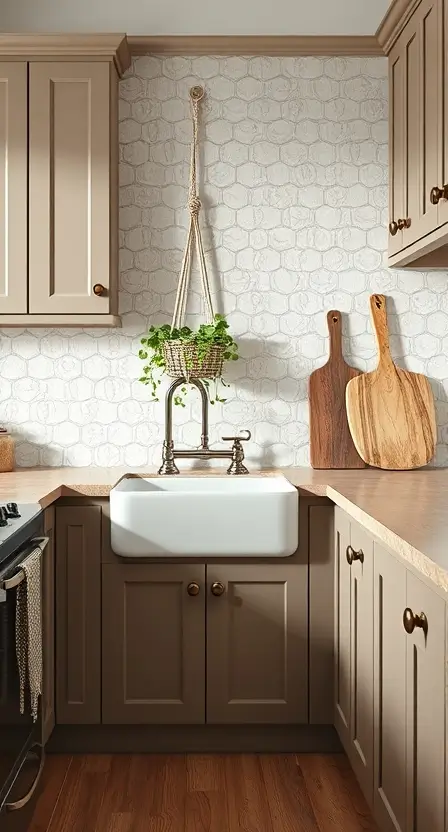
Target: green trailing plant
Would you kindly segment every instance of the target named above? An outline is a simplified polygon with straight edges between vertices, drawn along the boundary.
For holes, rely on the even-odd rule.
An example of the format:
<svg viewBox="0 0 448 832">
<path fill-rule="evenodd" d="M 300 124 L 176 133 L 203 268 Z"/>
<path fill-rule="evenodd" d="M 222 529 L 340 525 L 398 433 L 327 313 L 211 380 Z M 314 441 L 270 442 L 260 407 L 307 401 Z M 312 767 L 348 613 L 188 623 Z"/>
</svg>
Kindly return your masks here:
<svg viewBox="0 0 448 832">
<path fill-rule="evenodd" d="M 145 363 L 143 367 L 143 373 L 139 380 L 144 384 L 150 386 L 153 401 L 159 401 L 158 394 L 158 389 L 166 369 L 163 347 L 165 342 L 174 340 L 195 348 L 200 363 L 204 362 L 212 347 L 218 346 L 224 349 L 223 357 L 225 361 L 236 361 L 238 357 L 238 346 L 228 331 L 229 325 L 224 316 L 216 313 L 212 324 L 201 324 L 196 332 L 186 326 L 172 330 L 171 325 L 167 324 L 157 327 L 151 326 L 146 336 L 141 339 L 142 347 L 139 351 L 139 356 Z M 225 387 L 229 386 L 222 377 L 218 379 L 202 379 L 209 395 L 210 403 L 227 401 L 219 395 L 219 383 Z M 185 406 L 184 398 L 188 391 L 186 386 L 182 386 L 178 395 L 174 395 L 174 404 L 178 406 Z"/>
</svg>

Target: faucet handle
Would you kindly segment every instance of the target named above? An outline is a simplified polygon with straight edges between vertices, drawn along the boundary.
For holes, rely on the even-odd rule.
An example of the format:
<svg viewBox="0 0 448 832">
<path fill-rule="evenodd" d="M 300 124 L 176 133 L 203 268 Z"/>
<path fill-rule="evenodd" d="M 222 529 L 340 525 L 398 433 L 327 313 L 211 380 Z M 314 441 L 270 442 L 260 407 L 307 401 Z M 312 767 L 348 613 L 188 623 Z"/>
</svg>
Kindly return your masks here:
<svg viewBox="0 0 448 832">
<path fill-rule="evenodd" d="M 232 442 L 249 441 L 251 438 L 251 431 L 247 429 L 245 429 L 241 432 L 247 435 L 243 436 L 244 435 L 236 436 L 224 436 L 222 437 L 222 441 L 234 441 Z"/>
</svg>

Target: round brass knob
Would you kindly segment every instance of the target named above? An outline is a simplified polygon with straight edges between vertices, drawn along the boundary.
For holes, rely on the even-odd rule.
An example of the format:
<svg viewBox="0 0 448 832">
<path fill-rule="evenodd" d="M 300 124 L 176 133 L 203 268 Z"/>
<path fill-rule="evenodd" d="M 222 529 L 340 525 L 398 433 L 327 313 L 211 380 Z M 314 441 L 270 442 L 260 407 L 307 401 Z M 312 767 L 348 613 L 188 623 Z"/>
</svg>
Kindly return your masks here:
<svg viewBox="0 0 448 832">
<path fill-rule="evenodd" d="M 93 293 L 97 296 L 99 297 L 106 293 L 106 288 L 101 284 L 98 283 L 93 286 Z"/>
<path fill-rule="evenodd" d="M 225 592 L 225 588 L 223 584 L 220 582 L 213 582 L 211 586 L 211 593 L 215 596 L 220 596 Z"/>
<path fill-rule="evenodd" d="M 391 236 L 395 236 L 397 234 L 398 230 L 398 226 L 397 222 L 393 221 L 392 220 L 389 224 L 389 231 Z"/>
<path fill-rule="evenodd" d="M 428 629 L 428 621 L 426 616 L 423 612 L 418 615 L 413 612 L 411 608 L 407 607 L 404 611 L 403 616 L 403 625 L 405 630 L 408 634 L 412 634 L 416 627 L 423 629 L 426 636 Z"/>
<path fill-rule="evenodd" d="M 196 582 L 190 582 L 187 587 L 187 591 L 190 596 L 196 596 L 199 594 L 200 590 L 200 585 Z"/>
<path fill-rule="evenodd" d="M 364 561 L 364 554 L 362 549 L 355 551 L 351 545 L 348 545 L 346 551 L 346 557 L 350 567 L 354 561 L 359 560 L 362 564 Z"/>
</svg>

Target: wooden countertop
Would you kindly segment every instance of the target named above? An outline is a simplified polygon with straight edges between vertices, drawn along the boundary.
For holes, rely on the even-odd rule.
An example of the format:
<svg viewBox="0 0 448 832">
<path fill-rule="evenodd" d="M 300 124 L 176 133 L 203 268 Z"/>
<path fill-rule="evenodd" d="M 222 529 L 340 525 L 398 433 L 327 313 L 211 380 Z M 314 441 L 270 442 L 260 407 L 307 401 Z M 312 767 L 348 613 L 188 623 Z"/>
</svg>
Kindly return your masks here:
<svg viewBox="0 0 448 832">
<path fill-rule="evenodd" d="M 347 471 L 318 471 L 307 468 L 268 469 L 258 472 L 267 476 L 281 472 L 305 495 L 327 496 L 377 537 L 448 593 L 448 469 L 426 469 L 409 472 L 389 472 L 370 469 Z M 14 472 L 0 475 L 0 504 L 9 500 L 20 502 L 38 502 L 45 508 L 61 496 L 106 497 L 119 479 L 129 472 L 129 468 L 52 468 L 20 469 Z M 205 471 L 185 471 L 186 474 L 207 475 L 222 475 L 224 469 L 212 469 Z M 132 473 L 143 475 L 154 475 L 154 470 L 133 469 Z"/>
</svg>

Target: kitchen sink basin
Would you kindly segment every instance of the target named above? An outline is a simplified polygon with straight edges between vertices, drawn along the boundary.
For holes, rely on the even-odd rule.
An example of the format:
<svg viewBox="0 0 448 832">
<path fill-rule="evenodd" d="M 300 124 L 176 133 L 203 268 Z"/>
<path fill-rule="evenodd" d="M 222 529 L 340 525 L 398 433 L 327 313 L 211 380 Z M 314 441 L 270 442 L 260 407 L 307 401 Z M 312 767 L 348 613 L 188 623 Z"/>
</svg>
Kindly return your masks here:
<svg viewBox="0 0 448 832">
<path fill-rule="evenodd" d="M 122 557 L 288 557 L 296 551 L 298 544 L 298 492 L 284 476 L 227 476 L 184 476 L 144 478 L 131 476 L 123 479 L 110 492 L 111 545 L 114 552 Z"/>
</svg>

